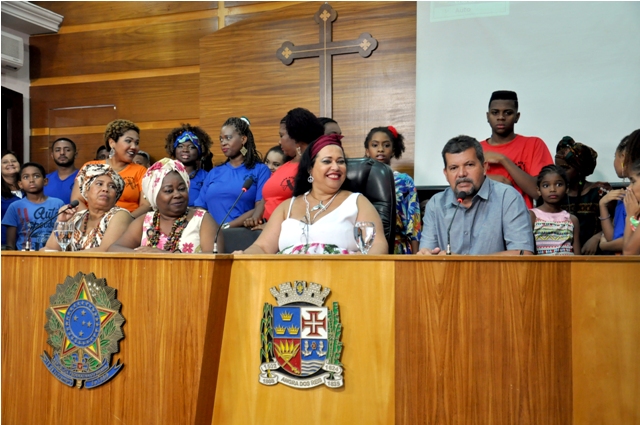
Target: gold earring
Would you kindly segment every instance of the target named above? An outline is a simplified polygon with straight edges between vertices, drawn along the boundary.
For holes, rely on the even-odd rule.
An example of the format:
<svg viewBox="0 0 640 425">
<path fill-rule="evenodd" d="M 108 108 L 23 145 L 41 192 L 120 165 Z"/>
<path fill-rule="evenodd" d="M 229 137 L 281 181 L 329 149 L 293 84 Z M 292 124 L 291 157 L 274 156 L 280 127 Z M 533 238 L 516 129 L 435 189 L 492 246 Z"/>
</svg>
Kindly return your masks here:
<svg viewBox="0 0 640 425">
<path fill-rule="evenodd" d="M 246 155 L 248 151 L 244 145 L 242 145 L 242 149 L 241 147 L 240 152 L 242 156 L 246 156 Z"/>
</svg>

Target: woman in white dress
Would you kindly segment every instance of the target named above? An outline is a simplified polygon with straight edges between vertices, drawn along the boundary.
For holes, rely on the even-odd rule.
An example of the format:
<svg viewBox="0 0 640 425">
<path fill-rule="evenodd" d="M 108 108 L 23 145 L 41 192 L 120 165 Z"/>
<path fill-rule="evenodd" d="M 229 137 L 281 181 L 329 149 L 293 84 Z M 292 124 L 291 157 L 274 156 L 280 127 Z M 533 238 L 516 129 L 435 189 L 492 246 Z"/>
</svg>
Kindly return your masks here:
<svg viewBox="0 0 640 425">
<path fill-rule="evenodd" d="M 276 253 L 299 254 L 343 254 L 359 252 L 353 234 L 354 224 L 359 221 L 373 222 L 377 230 L 376 235 L 369 254 L 386 254 L 388 250 L 380 217 L 373 205 L 364 196 L 341 189 L 346 177 L 346 161 L 340 140 L 342 136 L 333 134 L 322 136 L 308 146 L 302 156 L 296 177 L 293 198 L 280 204 L 275 210 L 260 236 L 254 244 L 241 253 L 250 254 L 272 254 Z"/>
</svg>

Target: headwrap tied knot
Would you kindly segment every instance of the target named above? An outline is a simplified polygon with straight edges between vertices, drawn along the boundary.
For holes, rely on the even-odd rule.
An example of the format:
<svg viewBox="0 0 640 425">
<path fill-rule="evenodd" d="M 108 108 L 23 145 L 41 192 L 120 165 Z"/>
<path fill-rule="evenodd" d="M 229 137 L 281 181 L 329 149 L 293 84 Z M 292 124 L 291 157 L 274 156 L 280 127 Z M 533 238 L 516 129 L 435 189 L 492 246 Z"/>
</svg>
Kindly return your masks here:
<svg viewBox="0 0 640 425">
<path fill-rule="evenodd" d="M 336 145 L 342 148 L 341 140 L 343 137 L 342 135 L 334 134 L 324 135 L 315 140 L 310 147 L 310 157 L 313 158 L 316 156 L 321 149 L 329 145 Z"/>
<path fill-rule="evenodd" d="M 203 155 L 202 154 L 202 148 L 198 137 L 193 132 L 189 131 L 185 131 L 177 137 L 175 141 L 173 146 L 175 151 L 176 147 L 183 143 L 190 142 L 197 148 L 199 156 Z"/>
<path fill-rule="evenodd" d="M 163 180 L 166 176 L 168 174 L 176 171 L 185 182 L 188 189 L 190 185 L 190 178 L 184 166 L 180 161 L 167 158 L 163 158 L 148 168 L 142 180 L 142 190 L 143 194 L 155 211 L 157 207 L 156 199 L 161 189 Z"/>
<path fill-rule="evenodd" d="M 76 181 L 80 190 L 80 192 L 84 199 L 87 200 L 89 189 L 97 177 L 104 175 L 109 176 L 112 180 L 116 188 L 116 201 L 120 198 L 124 190 L 124 181 L 110 165 L 106 164 L 100 164 L 90 163 L 92 164 L 87 164 L 81 168 L 76 177 Z"/>
</svg>

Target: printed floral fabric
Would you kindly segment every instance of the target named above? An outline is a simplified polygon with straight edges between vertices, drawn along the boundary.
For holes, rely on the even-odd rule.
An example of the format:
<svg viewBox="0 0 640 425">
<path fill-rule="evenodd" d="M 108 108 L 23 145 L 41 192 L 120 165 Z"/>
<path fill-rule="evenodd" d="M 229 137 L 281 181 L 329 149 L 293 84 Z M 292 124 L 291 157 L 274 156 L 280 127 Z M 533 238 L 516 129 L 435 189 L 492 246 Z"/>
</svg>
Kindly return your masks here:
<svg viewBox="0 0 640 425">
<path fill-rule="evenodd" d="M 395 187 L 396 195 L 396 205 L 397 209 L 394 254 L 412 254 L 411 241 L 419 241 L 421 234 L 421 227 L 420 207 L 414 182 L 411 177 L 404 173 L 394 172 Z"/>
<path fill-rule="evenodd" d="M 86 235 L 83 231 L 84 225 L 84 218 L 90 212 L 86 210 L 76 213 L 70 220 L 73 224 L 74 229 L 72 243 L 72 250 L 77 251 L 99 247 L 105 234 L 110 221 L 119 211 L 124 211 L 128 212 L 126 209 L 115 206 L 105 214 L 96 227 L 91 229 L 87 229 Z"/>
<path fill-rule="evenodd" d="M 200 229 L 204 215 L 208 213 L 205 210 L 196 208 L 192 218 L 190 219 L 181 236 L 178 246 L 178 250 L 173 252 L 188 253 L 198 253 L 202 251 L 200 244 Z M 142 233 L 141 246 L 148 246 L 149 235 L 153 230 L 153 218 L 154 212 L 150 212 L 145 215 L 143 223 Z M 157 248 L 163 250 L 169 236 L 161 232 L 160 237 L 158 241 Z"/>
<path fill-rule="evenodd" d="M 180 175 L 185 182 L 188 189 L 190 186 L 190 178 L 183 165 L 180 161 L 174 160 L 167 158 L 163 158 L 155 163 L 149 168 L 147 170 L 142 180 L 142 190 L 145 197 L 149 202 L 151 206 L 154 210 L 157 209 L 156 198 L 162 186 L 162 182 L 165 176 L 170 173 L 175 171 Z"/>
<path fill-rule="evenodd" d="M 332 244 L 313 243 L 309 244 L 290 246 L 285 248 L 278 252 L 278 254 L 349 254 L 349 251 Z"/>
</svg>

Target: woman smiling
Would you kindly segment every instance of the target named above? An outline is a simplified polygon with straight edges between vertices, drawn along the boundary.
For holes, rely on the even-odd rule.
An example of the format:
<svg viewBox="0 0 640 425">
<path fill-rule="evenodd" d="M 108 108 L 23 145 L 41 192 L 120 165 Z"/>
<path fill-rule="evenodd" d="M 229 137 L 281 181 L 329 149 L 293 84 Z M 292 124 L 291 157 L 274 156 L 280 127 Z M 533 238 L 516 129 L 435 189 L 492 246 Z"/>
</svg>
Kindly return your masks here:
<svg viewBox="0 0 640 425">
<path fill-rule="evenodd" d="M 244 251 L 245 254 L 275 253 L 298 254 L 341 254 L 356 253 L 358 249 L 353 234 L 354 224 L 359 221 L 373 222 L 378 230 L 369 254 L 386 254 L 388 249 L 380 217 L 373 205 L 364 196 L 341 189 L 347 174 L 345 157 L 340 140 L 342 136 L 333 134 L 321 137 L 310 145 L 302 155 L 295 181 L 294 197 L 278 206 L 255 243 Z"/>
<path fill-rule="evenodd" d="M 110 149 L 108 159 L 91 161 L 86 164 L 106 164 L 111 166 L 124 181 L 124 191 L 116 205 L 129 211 L 133 217 L 138 217 L 146 213 L 150 208 L 149 203 L 143 196 L 141 188 L 141 182 L 147 168 L 132 162 L 139 150 L 140 130 L 132 121 L 117 119 L 108 124 L 104 136 L 105 146 Z M 79 185 L 75 184 L 72 192 L 71 199 L 80 201 L 80 209 L 86 209 L 86 204 L 80 193 Z"/>
<path fill-rule="evenodd" d="M 152 253 L 212 253 L 214 245 L 214 236 L 219 228 L 210 214 L 200 208 L 188 208 L 189 196 L 189 176 L 181 162 L 167 158 L 163 158 L 150 167 L 144 176 L 142 185 L 144 194 L 151 204 L 153 211 L 133 221 L 126 232 L 109 250 L 117 252 L 134 251 Z M 223 238 L 221 233 L 218 243 L 219 249 L 223 250 Z"/>
</svg>

